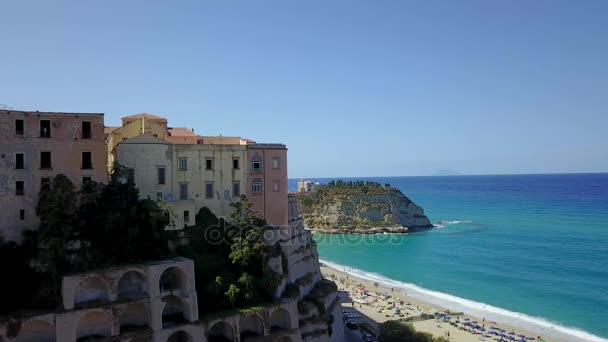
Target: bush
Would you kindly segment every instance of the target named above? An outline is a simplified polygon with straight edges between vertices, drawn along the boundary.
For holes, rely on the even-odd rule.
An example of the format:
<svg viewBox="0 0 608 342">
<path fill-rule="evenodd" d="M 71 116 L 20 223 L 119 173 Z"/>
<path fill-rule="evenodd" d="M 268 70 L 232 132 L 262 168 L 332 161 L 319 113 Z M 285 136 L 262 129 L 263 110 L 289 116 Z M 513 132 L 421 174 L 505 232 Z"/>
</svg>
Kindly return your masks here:
<svg viewBox="0 0 608 342">
<path fill-rule="evenodd" d="M 417 332 L 412 324 L 397 320 L 395 321 L 390 321 L 380 324 L 379 335 L 381 341 L 386 342 L 444 342 L 447 340 L 442 337 L 435 338 L 429 333 Z"/>
</svg>

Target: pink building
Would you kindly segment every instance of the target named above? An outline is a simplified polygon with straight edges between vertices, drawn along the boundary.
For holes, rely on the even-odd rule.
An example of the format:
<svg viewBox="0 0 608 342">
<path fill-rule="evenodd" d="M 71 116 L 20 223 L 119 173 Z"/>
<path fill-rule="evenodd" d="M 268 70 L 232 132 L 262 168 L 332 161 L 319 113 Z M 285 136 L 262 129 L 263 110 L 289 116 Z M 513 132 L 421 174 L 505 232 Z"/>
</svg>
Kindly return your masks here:
<svg viewBox="0 0 608 342">
<path fill-rule="evenodd" d="M 287 149 L 285 145 L 281 144 L 263 144 L 251 143 L 247 145 L 247 189 L 246 194 L 249 200 L 253 205 L 253 210 L 269 224 L 273 225 L 284 226 L 288 224 L 287 153 Z"/>
<path fill-rule="evenodd" d="M 23 231 L 36 229 L 39 222 L 35 210 L 41 186 L 45 186 L 52 176 L 63 174 L 69 177 L 77 188 L 85 181 L 90 180 L 107 182 L 106 157 L 104 135 L 104 118 L 102 113 L 67 113 L 0 110 L 0 234 L 6 240 L 21 241 Z"/>
</svg>

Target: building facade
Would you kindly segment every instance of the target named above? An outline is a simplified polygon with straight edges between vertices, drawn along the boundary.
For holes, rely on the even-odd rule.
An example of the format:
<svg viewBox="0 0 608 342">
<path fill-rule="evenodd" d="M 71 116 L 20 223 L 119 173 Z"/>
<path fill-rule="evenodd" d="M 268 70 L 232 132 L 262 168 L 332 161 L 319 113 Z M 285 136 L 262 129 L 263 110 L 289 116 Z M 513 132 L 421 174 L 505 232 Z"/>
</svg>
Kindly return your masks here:
<svg viewBox="0 0 608 342">
<path fill-rule="evenodd" d="M 249 201 L 253 204 L 252 209 L 256 212 L 258 216 L 265 219 L 269 225 L 284 226 L 288 225 L 288 205 L 287 150 L 286 146 L 282 144 L 263 144 L 251 143 L 247 145 L 247 196 Z"/>
<path fill-rule="evenodd" d="M 83 182 L 90 180 L 107 182 L 106 153 L 104 137 L 104 116 L 100 113 L 70 113 L 0 110 L 0 233 L 5 240 L 21 242 L 23 230 L 36 230 L 40 221 L 35 213 L 39 192 L 42 186 L 46 186 L 52 177 L 61 174 L 67 175 L 78 189 Z"/>
</svg>

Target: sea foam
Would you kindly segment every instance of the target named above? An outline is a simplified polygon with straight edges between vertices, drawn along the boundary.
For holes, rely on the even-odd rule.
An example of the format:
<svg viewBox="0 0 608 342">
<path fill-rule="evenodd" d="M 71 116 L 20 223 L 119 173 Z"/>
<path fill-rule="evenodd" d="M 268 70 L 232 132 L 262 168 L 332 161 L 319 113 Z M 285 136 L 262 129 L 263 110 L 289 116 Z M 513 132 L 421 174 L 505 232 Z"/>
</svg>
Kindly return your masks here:
<svg viewBox="0 0 608 342">
<path fill-rule="evenodd" d="M 606 339 L 576 328 L 566 327 L 539 317 L 529 316 L 525 314 L 511 311 L 444 293 L 423 288 L 413 284 L 397 281 L 372 272 L 368 272 L 347 266 L 334 263 L 324 260 L 320 260 L 321 263 L 353 276 L 401 290 L 409 296 L 450 310 L 482 318 L 504 324 L 523 329 L 544 337 L 551 337 L 566 341 L 608 342 Z"/>
</svg>

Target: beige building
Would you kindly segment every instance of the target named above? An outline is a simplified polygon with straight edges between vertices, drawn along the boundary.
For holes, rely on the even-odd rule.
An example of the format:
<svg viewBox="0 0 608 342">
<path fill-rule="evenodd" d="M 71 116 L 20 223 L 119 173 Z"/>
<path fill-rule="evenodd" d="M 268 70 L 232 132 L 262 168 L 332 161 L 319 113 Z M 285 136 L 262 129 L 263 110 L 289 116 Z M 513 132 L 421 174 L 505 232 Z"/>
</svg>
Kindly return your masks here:
<svg viewBox="0 0 608 342">
<path fill-rule="evenodd" d="M 107 182 L 106 154 L 104 139 L 104 122 L 102 113 L 70 113 L 0 110 L 0 234 L 5 240 L 22 241 L 22 231 L 38 229 L 39 220 L 35 213 L 39 192 L 42 186 L 48 186 L 50 179 L 59 174 L 64 174 L 69 177 L 77 190 L 84 181 L 90 180 Z"/>
</svg>

